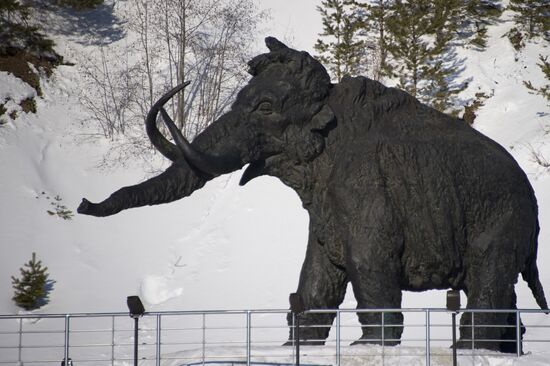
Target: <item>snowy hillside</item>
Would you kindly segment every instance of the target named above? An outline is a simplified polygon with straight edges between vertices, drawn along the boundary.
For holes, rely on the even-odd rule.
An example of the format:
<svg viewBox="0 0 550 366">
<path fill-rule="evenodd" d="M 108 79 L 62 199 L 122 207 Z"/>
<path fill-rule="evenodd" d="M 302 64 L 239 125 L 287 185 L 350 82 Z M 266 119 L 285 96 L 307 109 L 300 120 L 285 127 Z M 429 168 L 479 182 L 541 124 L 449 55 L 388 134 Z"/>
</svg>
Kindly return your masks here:
<svg viewBox="0 0 550 366">
<path fill-rule="evenodd" d="M 134 184 L 148 177 L 143 168 L 135 164 L 115 170 L 100 170 L 95 167 L 108 147 L 109 140 L 92 143 L 86 138 L 89 128 L 82 124 L 83 111 L 78 98 L 83 80 L 78 67 L 84 54 L 93 54 L 95 48 L 59 27 L 53 34 L 59 53 L 77 66 L 60 66 L 50 79 L 44 81 L 44 97 L 37 100 L 38 114 L 25 114 L 0 128 L 0 164 L 3 172 L 0 181 L 0 241 L 2 248 L 0 271 L 0 313 L 17 313 L 18 309 L 12 302 L 11 276 L 28 260 L 33 250 L 49 269 L 50 277 L 55 281 L 49 304 L 36 312 L 43 313 L 126 311 L 126 295 L 140 294 L 148 310 L 283 308 L 288 307 L 288 294 L 295 290 L 306 247 L 308 218 L 296 194 L 274 178 L 263 177 L 239 188 L 240 172 L 222 176 L 188 198 L 171 204 L 128 210 L 107 219 L 76 215 L 67 221 L 55 213 L 55 205 L 64 205 L 74 212 L 83 196 L 97 202 L 122 186 Z M 461 50 L 459 56 L 465 59 L 464 78 L 472 78 L 462 95 L 465 100 L 480 92 L 491 95 L 478 112 L 475 127 L 504 146 L 512 154 L 527 173 L 536 192 L 540 209 L 539 266 L 542 283 L 550 293 L 550 267 L 545 265 L 550 259 L 550 170 L 533 161 L 532 150 L 550 159 L 550 110 L 543 98 L 529 93 L 522 80 L 542 81 L 542 74 L 536 65 L 539 53 L 550 55 L 550 49 L 540 43 L 530 44 L 518 55 L 503 35 L 511 26 L 507 21 L 489 29 L 488 51 Z M 445 299 L 442 290 L 419 294 L 405 294 L 403 307 L 443 307 Z M 316 37 L 319 27 L 315 25 L 306 33 L 288 35 L 289 30 L 300 29 L 281 20 L 273 22 L 283 29 L 265 29 L 266 33 L 289 39 L 297 44 Z M 30 91 L 11 75 L 0 73 L 0 97 L 9 93 L 24 96 Z M 521 279 L 518 290 L 520 308 L 537 308 L 534 299 Z M 350 288 L 343 308 L 353 308 L 355 303 Z M 310 1 L 307 12 L 315 12 L 315 1 Z M 279 5 L 274 15 L 284 14 L 284 5 Z M 288 22 L 300 23 L 299 19 L 289 17 Z M 263 34 L 253 41 L 260 44 Z"/>
</svg>

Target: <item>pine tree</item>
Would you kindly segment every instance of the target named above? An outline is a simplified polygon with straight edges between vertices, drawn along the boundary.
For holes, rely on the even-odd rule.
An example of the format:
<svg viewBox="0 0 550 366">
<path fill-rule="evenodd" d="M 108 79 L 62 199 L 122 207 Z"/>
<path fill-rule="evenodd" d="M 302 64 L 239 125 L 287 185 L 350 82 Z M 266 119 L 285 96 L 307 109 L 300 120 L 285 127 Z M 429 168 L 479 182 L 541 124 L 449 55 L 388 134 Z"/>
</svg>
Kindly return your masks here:
<svg viewBox="0 0 550 366">
<path fill-rule="evenodd" d="M 369 48 L 375 50 L 372 63 L 371 70 L 372 77 L 376 80 L 381 80 L 383 76 L 383 71 L 386 67 L 386 62 L 388 53 L 387 46 L 386 24 L 391 11 L 394 0 L 373 0 L 369 2 L 363 2 L 355 1 L 354 4 L 358 10 L 360 24 L 362 31 L 368 38 Z"/>
<path fill-rule="evenodd" d="M 387 48 L 391 58 L 385 70 L 389 76 L 399 79 L 398 86 L 428 104 L 441 111 L 450 111 L 457 93 L 466 86 L 453 85 L 453 80 L 456 76 L 456 65 L 449 64 L 449 59 L 455 59 L 450 42 L 457 27 L 456 16 L 461 4 L 457 1 L 433 0 L 403 1 L 397 0 L 393 6 L 393 12 L 387 23 L 388 41 Z"/>
<path fill-rule="evenodd" d="M 432 32 L 434 39 L 430 64 L 428 71 L 428 80 L 426 80 L 426 86 L 422 89 L 427 102 L 431 104 L 437 110 L 452 113 L 457 113 L 457 110 L 452 107 L 455 105 L 457 95 L 460 91 L 464 90 L 467 85 L 458 85 L 453 83 L 453 79 L 458 75 L 458 62 L 452 42 L 455 38 L 460 25 L 458 19 L 463 7 L 462 0 L 432 0 L 433 12 L 431 16 Z"/>
<path fill-rule="evenodd" d="M 323 30 L 314 48 L 319 53 L 318 58 L 327 68 L 332 77 L 339 82 L 344 75 L 350 75 L 355 76 L 365 72 L 365 44 L 360 35 L 360 23 L 352 0 L 322 0 L 321 6 L 316 7 L 322 16 Z"/>
<path fill-rule="evenodd" d="M 534 93 L 540 95 L 545 98 L 550 106 L 550 63 L 548 60 L 548 56 L 539 55 L 539 60 L 542 61 L 538 65 L 541 70 L 544 74 L 545 78 L 548 82 L 548 84 L 539 87 L 535 87 L 530 81 L 524 81 L 524 85 L 530 90 Z"/>
<path fill-rule="evenodd" d="M 68 7 L 72 8 L 76 10 L 81 10 L 92 9 L 102 4 L 103 4 L 104 0 L 53 0 L 53 2 L 59 5 Z"/>
<path fill-rule="evenodd" d="M 38 27 L 30 24 L 30 16 L 32 8 L 27 2 L 15 0 L 0 0 L 0 56 L 13 55 L 19 52 L 26 52 L 30 54 L 41 55 L 47 52 L 50 55 L 57 55 L 52 48 L 54 44 L 50 39 L 48 39 L 41 34 Z"/>
<path fill-rule="evenodd" d="M 42 266 L 42 262 L 40 260 L 36 261 L 36 253 L 32 252 L 32 259 L 21 268 L 20 267 L 21 278 L 11 277 L 13 287 L 15 291 L 14 295 L 12 299 L 18 306 L 28 310 L 37 309 L 48 302 L 48 291 L 46 287 L 47 286 L 49 274 L 47 272 L 48 268 Z"/>
<path fill-rule="evenodd" d="M 461 0 L 462 4 L 462 11 L 459 15 L 459 28 L 458 30 L 462 37 L 468 39 L 470 43 L 482 49 L 486 48 L 487 42 L 487 27 L 492 24 L 496 23 L 502 14 L 503 10 L 500 0 Z"/>
<path fill-rule="evenodd" d="M 521 31 L 526 32 L 527 38 L 532 38 L 543 33 L 546 37 L 550 31 L 550 1 L 546 0 L 510 0 L 509 9 L 515 12 L 514 20 Z"/>
<path fill-rule="evenodd" d="M 18 36 L 18 34 L 14 36 L 13 33 L 23 33 L 28 27 L 28 20 L 30 12 L 30 6 L 22 3 L 16 0 L 2 0 L 0 3 L 0 40 L 4 43 Z M 0 45 L 0 52 L 5 46 Z"/>
</svg>

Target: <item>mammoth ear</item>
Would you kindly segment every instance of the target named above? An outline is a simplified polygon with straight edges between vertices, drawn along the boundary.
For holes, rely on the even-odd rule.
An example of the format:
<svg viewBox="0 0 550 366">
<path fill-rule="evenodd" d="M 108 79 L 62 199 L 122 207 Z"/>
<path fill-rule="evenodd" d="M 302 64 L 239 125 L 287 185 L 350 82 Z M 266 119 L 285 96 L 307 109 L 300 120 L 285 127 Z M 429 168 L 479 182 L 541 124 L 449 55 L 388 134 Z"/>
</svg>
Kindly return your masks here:
<svg viewBox="0 0 550 366">
<path fill-rule="evenodd" d="M 288 49 L 288 47 L 284 44 L 274 37 L 266 37 L 265 39 L 265 43 L 268 49 L 273 52 L 274 51 L 276 51 L 284 49 Z"/>
<path fill-rule="evenodd" d="M 329 124 L 335 120 L 335 116 L 331 108 L 328 104 L 324 104 L 322 108 L 312 117 L 311 124 L 311 131 L 320 131 L 325 129 Z"/>
</svg>

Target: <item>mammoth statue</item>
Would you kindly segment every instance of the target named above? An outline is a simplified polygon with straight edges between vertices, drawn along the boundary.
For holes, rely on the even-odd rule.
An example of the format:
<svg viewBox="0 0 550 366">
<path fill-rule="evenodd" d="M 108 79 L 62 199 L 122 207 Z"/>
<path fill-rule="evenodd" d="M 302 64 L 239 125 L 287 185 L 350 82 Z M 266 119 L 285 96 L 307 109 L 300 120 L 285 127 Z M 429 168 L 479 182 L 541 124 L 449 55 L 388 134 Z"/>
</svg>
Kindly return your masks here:
<svg viewBox="0 0 550 366">
<path fill-rule="evenodd" d="M 251 80 L 239 93 L 231 109 L 208 127 L 190 143 L 179 132 L 162 106 L 185 85 L 175 88 L 160 99 L 151 109 L 146 119 L 146 131 L 152 143 L 172 164 L 161 174 L 137 185 L 121 188 L 99 204 L 84 199 L 78 208 L 78 213 L 96 216 L 108 216 L 129 208 L 166 203 L 188 196 L 216 176 L 235 171 L 248 164 L 241 178 L 241 186 L 261 175 L 275 176 L 297 192 L 310 218 L 307 250 L 297 289 L 306 309 L 337 308 L 343 300 L 347 284 L 351 282 L 359 308 L 401 308 L 402 290 L 455 289 L 466 292 L 468 309 L 516 309 L 515 285 L 521 272 L 539 306 L 548 309 L 537 268 L 538 209 L 533 190 L 524 172 L 506 150 L 459 119 L 441 113 L 421 103 L 407 93 L 364 77 L 344 77 L 340 83 L 332 84 L 324 67 L 307 53 L 294 50 L 269 36 L 265 42 L 270 51 L 249 61 Z M 461 319 L 461 346 L 471 347 L 469 340 L 476 338 L 475 347 L 515 352 L 515 333 L 500 327 L 471 327 L 471 316 L 466 312 Z M 378 313 L 359 313 L 363 334 L 359 342 L 379 342 L 383 333 L 386 345 L 399 343 L 403 321 L 402 313 L 396 312 L 382 316 Z M 475 315 L 475 325 L 516 325 L 515 313 L 480 313 Z M 312 344 L 324 342 L 329 332 L 329 327 L 309 327 L 301 331 L 300 341 Z M 302 325 L 332 324 L 334 314 L 304 313 Z M 171 133 L 174 143 L 163 136 L 156 127 L 159 113 Z"/>
</svg>

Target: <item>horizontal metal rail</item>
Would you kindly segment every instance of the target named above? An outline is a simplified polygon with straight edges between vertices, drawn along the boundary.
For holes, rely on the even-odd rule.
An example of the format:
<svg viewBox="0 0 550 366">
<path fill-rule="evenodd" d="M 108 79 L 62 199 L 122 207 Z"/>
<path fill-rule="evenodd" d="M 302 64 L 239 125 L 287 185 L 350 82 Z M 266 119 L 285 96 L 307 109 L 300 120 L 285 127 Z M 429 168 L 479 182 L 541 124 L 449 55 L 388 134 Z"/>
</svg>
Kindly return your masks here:
<svg viewBox="0 0 550 366">
<path fill-rule="evenodd" d="M 258 310 L 222 310 L 145 312 L 139 331 L 140 360 L 160 365 L 162 360 L 179 360 L 187 362 L 181 364 L 190 365 L 224 363 L 254 365 L 288 365 L 285 360 L 295 358 L 294 347 L 282 347 L 290 330 L 296 327 L 285 323 L 288 310 L 274 309 Z M 118 362 L 133 360 L 133 331 L 131 319 L 126 312 L 106 313 L 40 314 L 0 315 L 0 365 L 34 365 L 58 363 L 71 358 L 73 364 L 99 362 L 113 366 Z M 305 314 L 335 314 L 336 324 L 301 325 L 300 329 L 332 329 L 333 334 L 327 340 L 321 340 L 326 346 L 319 348 L 307 348 L 307 357 L 334 357 L 334 364 L 340 366 L 341 360 L 353 356 L 415 357 L 419 355 L 391 354 L 388 342 L 396 341 L 424 348 L 425 364 L 430 366 L 430 356 L 443 353 L 431 349 L 434 344 L 449 342 L 450 324 L 445 322 L 451 313 L 445 309 L 433 308 L 413 308 L 409 309 L 320 309 L 308 310 Z M 457 328 L 465 330 L 471 329 L 471 339 L 460 339 L 467 344 L 472 344 L 472 349 L 467 351 L 468 357 L 477 355 L 475 344 L 481 345 L 487 342 L 516 343 L 516 356 L 521 356 L 524 344 L 544 344 L 550 342 L 550 318 L 541 324 L 539 316 L 533 324 L 521 324 L 520 317 L 547 313 L 543 310 L 533 309 L 460 309 L 460 313 L 471 314 L 471 324 L 458 324 Z M 381 348 L 364 349 L 352 355 L 348 344 L 356 340 L 366 330 L 375 331 L 380 328 L 380 336 L 361 338 L 361 342 L 379 343 Z M 475 322 L 476 315 L 485 313 L 502 314 L 513 314 L 515 324 L 484 324 Z M 476 330 L 501 328 L 515 334 L 515 339 L 476 339 Z M 378 315 L 380 320 L 372 324 L 346 323 L 347 316 L 366 313 Z M 402 313 L 415 319 L 405 324 L 388 324 L 383 314 Z M 389 329 L 402 327 L 406 330 L 401 340 L 387 337 Z M 535 334 L 522 340 L 524 329 Z M 109 326 L 94 319 L 108 319 Z M 274 362 L 258 361 L 259 357 L 268 358 Z"/>
</svg>

